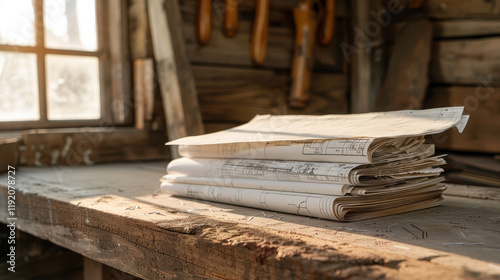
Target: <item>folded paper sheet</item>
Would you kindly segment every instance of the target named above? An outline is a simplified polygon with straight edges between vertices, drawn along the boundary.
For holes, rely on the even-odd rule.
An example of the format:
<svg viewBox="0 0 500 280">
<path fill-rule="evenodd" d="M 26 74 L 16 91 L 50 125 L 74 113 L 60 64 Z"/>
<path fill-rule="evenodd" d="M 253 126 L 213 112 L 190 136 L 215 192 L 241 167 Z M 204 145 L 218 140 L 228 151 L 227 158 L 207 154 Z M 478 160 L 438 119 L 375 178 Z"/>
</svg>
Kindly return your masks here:
<svg viewBox="0 0 500 280">
<path fill-rule="evenodd" d="M 262 159 L 304 161 L 339 162 L 348 163 L 377 163 L 394 161 L 406 159 L 418 156 L 428 156 L 434 154 L 434 149 L 433 145 L 424 145 L 424 137 L 418 137 L 386 138 L 376 139 L 372 138 L 362 139 L 344 139 L 284 141 L 270 142 L 236 143 L 232 143 L 208 145 L 179 145 L 179 155 L 192 158 L 233 158 Z"/>
<path fill-rule="evenodd" d="M 168 177 L 170 180 L 180 182 L 184 176 L 202 178 L 258 180 L 290 182 L 323 183 L 345 185 L 367 186 L 397 183 L 411 178 L 437 176 L 444 170 L 434 167 L 446 164 L 444 160 L 438 156 L 429 158 L 408 160 L 403 162 L 375 165 L 369 165 L 338 163 L 314 162 L 286 161 L 239 159 L 202 159 L 182 158 L 171 161 L 167 167 L 167 174 L 178 176 Z"/>
<path fill-rule="evenodd" d="M 462 115 L 465 107 L 461 107 L 451 107 L 422 110 L 407 110 L 388 112 L 342 115 L 307 116 L 303 115 L 281 115 L 277 116 L 267 115 L 258 115 L 248 123 L 231 129 L 204 135 L 181 138 L 167 143 L 169 145 L 202 145 L 232 143 L 243 143 L 325 139 L 377 138 L 390 138 L 419 136 L 439 133 L 456 126 L 460 132 L 464 129 L 469 117 Z"/>
<path fill-rule="evenodd" d="M 161 191 L 175 195 L 197 199 L 206 200 L 282 212 L 340 221 L 352 221 L 389 215 L 426 208 L 439 205 L 442 193 L 446 188 L 442 185 L 436 184 L 426 188 L 421 188 L 404 196 L 398 194 L 392 195 L 362 197 L 352 196 L 337 196 L 288 192 L 269 191 L 253 189 L 237 188 L 178 183 L 174 184 L 163 182 L 161 186 Z"/>
</svg>

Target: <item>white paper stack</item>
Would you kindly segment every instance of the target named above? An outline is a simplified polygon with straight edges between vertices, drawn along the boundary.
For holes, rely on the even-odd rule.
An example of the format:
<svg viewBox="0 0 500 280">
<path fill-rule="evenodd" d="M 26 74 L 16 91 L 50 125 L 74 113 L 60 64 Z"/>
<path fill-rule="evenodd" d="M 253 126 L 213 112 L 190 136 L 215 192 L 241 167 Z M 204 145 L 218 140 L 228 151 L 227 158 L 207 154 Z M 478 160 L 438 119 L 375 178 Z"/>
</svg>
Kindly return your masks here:
<svg viewBox="0 0 500 280">
<path fill-rule="evenodd" d="M 309 116 L 257 116 L 247 124 L 216 133 L 183 138 L 167 143 L 169 145 L 179 145 L 179 154 L 184 157 L 172 161 L 167 168 L 167 174 L 161 180 L 161 191 L 174 195 L 341 221 L 352 221 L 416 210 L 440 205 L 445 187 L 442 183 L 441 166 L 445 164 L 444 158 L 434 156 L 434 145 L 425 143 L 424 136 L 441 132 L 454 127 L 462 131 L 469 117 L 463 115 L 463 107 L 449 107 L 426 110 L 410 110 L 391 112 L 344 115 Z"/>
</svg>

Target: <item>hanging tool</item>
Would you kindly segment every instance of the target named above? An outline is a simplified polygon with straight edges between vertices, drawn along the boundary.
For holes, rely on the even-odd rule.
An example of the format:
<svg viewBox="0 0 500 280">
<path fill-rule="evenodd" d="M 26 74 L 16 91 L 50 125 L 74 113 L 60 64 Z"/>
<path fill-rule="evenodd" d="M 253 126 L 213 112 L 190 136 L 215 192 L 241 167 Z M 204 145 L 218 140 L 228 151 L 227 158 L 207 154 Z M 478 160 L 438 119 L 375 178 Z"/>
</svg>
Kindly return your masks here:
<svg viewBox="0 0 500 280">
<path fill-rule="evenodd" d="M 197 29 L 197 36 L 200 44 L 204 45 L 208 44 L 210 39 L 211 29 L 211 0 L 198 0 L 198 6 Z"/>
<path fill-rule="evenodd" d="M 316 28 L 316 19 L 317 13 L 313 9 L 314 0 L 300 1 L 297 7 L 294 8 L 294 17 L 296 29 L 295 48 L 292 69 L 292 80 L 291 93 L 289 101 L 290 106 L 300 108 L 304 107 L 309 97 L 310 78 L 313 64 L 312 50 L 314 45 Z"/>
<path fill-rule="evenodd" d="M 324 9 L 324 13 L 320 24 L 319 37 L 319 42 L 323 45 L 328 45 L 332 38 L 333 37 L 335 20 L 335 0 L 325 0 Z"/>
<path fill-rule="evenodd" d="M 231 37 L 235 36 L 238 28 L 238 0 L 225 0 L 224 26 L 224 32 L 226 36 Z"/>
<path fill-rule="evenodd" d="M 269 5 L 269 0 L 256 0 L 255 13 L 255 18 L 254 22 L 252 38 L 251 55 L 253 62 L 258 65 L 262 65 L 265 59 L 266 53 L 268 34 Z"/>
</svg>

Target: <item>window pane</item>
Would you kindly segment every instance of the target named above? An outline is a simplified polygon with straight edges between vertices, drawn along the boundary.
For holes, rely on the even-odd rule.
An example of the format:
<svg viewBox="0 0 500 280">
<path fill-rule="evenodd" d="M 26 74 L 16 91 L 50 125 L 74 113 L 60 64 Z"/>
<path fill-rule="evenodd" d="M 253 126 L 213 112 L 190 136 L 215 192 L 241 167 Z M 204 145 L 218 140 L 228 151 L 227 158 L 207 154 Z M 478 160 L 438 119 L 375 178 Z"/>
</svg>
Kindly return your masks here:
<svg viewBox="0 0 500 280">
<path fill-rule="evenodd" d="M 97 119 L 101 118 L 100 97 L 99 68 L 99 61 L 97 57 L 90 57 L 59 55 L 46 55 L 47 92 L 48 120 L 83 119 Z"/>
<path fill-rule="evenodd" d="M 0 0 L 0 44 L 18 45 L 27 46 L 35 46 L 36 44 L 34 21 L 34 11 L 32 3 L 32 0 L 18 0 L 14 1 L 10 0 Z"/>
<path fill-rule="evenodd" d="M 49 48 L 62 49 L 80 50 L 87 51 L 97 51 L 97 45 L 96 12 L 95 0 L 44 0 L 45 45 Z"/>
<path fill-rule="evenodd" d="M 21 121 L 40 120 L 39 111 L 37 68 L 36 54 L 26 54 L 11 52 L 0 52 L 0 121 Z"/>
</svg>

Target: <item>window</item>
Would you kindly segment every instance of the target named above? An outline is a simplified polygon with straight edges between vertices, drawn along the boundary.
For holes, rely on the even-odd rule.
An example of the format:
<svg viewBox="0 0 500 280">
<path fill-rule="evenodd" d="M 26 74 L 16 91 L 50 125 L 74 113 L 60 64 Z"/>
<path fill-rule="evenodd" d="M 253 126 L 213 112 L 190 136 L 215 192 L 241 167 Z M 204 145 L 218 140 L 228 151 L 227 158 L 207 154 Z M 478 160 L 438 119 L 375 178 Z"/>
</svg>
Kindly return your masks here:
<svg viewBox="0 0 500 280">
<path fill-rule="evenodd" d="M 111 115 L 105 108 L 115 104 L 109 104 L 111 99 L 110 86 L 106 86 L 105 82 L 113 79 L 111 69 L 116 72 L 112 61 L 108 64 L 111 46 L 103 41 L 104 35 L 113 32 L 103 27 L 111 25 L 104 22 L 105 0 L 0 0 L 0 128 L 6 129 L 59 127 L 97 125 L 106 117 Z M 109 1 L 115 4 L 122 1 Z"/>
</svg>

